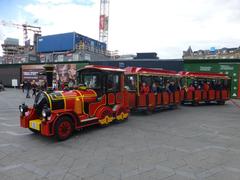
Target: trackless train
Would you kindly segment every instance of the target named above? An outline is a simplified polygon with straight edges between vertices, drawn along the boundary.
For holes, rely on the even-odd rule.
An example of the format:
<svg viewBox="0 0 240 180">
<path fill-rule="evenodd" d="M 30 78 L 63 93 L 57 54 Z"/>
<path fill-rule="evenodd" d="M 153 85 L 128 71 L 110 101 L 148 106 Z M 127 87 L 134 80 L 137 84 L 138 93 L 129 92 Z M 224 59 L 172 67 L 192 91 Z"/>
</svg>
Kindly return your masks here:
<svg viewBox="0 0 240 180">
<path fill-rule="evenodd" d="M 179 82 L 180 76 L 174 71 L 165 70 L 159 69 L 154 69 L 138 67 L 126 67 L 125 70 L 125 87 L 127 88 L 129 96 L 129 105 L 130 109 L 135 110 L 142 110 L 150 112 L 156 109 L 165 107 L 168 108 L 169 106 L 173 107 L 178 105 L 180 102 L 180 93 Z"/>
<path fill-rule="evenodd" d="M 78 80 L 79 86 L 77 89 L 65 91 L 39 92 L 36 97 L 32 108 L 24 104 L 19 106 L 20 114 L 20 126 L 24 128 L 28 128 L 35 133 L 39 133 L 45 136 L 53 136 L 60 140 L 64 140 L 70 137 L 74 130 L 78 130 L 90 125 L 98 124 L 105 126 L 114 121 L 123 121 L 128 118 L 130 110 L 145 111 L 150 112 L 160 108 L 169 108 L 174 107 L 181 103 L 190 102 L 198 103 L 202 101 L 206 102 L 215 101 L 223 105 L 225 101 L 229 99 L 229 81 L 227 76 L 218 74 L 208 74 L 207 76 L 200 74 L 193 74 L 186 72 L 177 73 L 174 71 L 152 69 L 148 68 L 130 67 L 123 69 L 105 66 L 89 65 L 82 69 L 78 70 Z M 223 83 L 224 87 L 219 86 L 219 90 L 206 89 L 202 83 L 211 81 L 216 80 L 217 84 Z M 185 87 L 189 81 L 195 80 L 202 86 L 195 90 Z"/>
<path fill-rule="evenodd" d="M 181 91 L 181 100 L 182 104 L 188 103 L 192 103 L 193 105 L 197 105 L 200 103 L 204 103 L 217 102 L 217 104 L 225 104 L 225 101 L 230 99 L 230 78 L 227 76 L 223 74 L 211 73 L 206 73 L 186 72 L 179 72 L 179 74 L 182 78 L 182 81 L 183 87 Z"/>
</svg>

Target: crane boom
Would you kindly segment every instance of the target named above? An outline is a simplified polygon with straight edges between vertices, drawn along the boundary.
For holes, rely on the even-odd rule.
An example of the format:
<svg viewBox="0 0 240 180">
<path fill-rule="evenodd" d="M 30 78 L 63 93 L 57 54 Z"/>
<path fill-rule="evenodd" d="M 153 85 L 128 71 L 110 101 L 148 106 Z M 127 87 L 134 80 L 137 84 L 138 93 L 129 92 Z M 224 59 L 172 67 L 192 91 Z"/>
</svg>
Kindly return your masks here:
<svg viewBox="0 0 240 180">
<path fill-rule="evenodd" d="M 31 31 L 35 33 L 36 34 L 41 34 L 41 27 L 31 25 L 24 23 L 26 24 L 19 24 L 11 22 L 6 22 L 8 21 L 1 20 L 0 23 L 1 25 L 11 27 L 15 27 L 21 29 L 23 29 L 24 44 L 27 45 L 28 37 L 28 31 Z"/>
</svg>

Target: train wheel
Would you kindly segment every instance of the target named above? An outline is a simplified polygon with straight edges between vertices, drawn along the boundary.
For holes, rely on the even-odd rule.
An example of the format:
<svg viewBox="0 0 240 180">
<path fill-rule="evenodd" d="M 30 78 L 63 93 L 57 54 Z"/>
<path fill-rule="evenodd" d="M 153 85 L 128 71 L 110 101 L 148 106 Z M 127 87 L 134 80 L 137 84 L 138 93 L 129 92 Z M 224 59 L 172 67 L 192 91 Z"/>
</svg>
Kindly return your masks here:
<svg viewBox="0 0 240 180">
<path fill-rule="evenodd" d="M 111 112 L 107 111 L 105 111 L 101 114 L 101 118 L 99 120 L 99 124 L 102 126 L 106 126 L 110 124 L 113 120 L 113 116 Z"/>
<path fill-rule="evenodd" d="M 226 104 L 225 103 L 224 99 L 223 101 L 217 101 L 217 104 L 222 105 Z"/>
<path fill-rule="evenodd" d="M 205 104 L 210 104 L 210 101 L 205 101 Z"/>
<path fill-rule="evenodd" d="M 193 101 L 192 104 L 194 106 L 198 106 L 199 104 L 199 102 L 195 101 Z"/>
<path fill-rule="evenodd" d="M 73 124 L 72 119 L 66 116 L 62 116 L 64 117 L 60 117 L 56 124 L 54 128 L 55 132 L 55 135 L 56 139 L 62 141 L 68 139 L 72 134 L 74 129 L 74 125 Z"/>
<path fill-rule="evenodd" d="M 153 110 L 152 109 L 148 109 L 144 111 L 144 114 L 147 115 L 152 115 L 153 114 Z"/>
<path fill-rule="evenodd" d="M 121 110 L 117 112 L 116 117 L 116 121 L 119 122 L 126 120 L 128 117 L 128 113 L 127 113 L 122 110 Z"/>
</svg>

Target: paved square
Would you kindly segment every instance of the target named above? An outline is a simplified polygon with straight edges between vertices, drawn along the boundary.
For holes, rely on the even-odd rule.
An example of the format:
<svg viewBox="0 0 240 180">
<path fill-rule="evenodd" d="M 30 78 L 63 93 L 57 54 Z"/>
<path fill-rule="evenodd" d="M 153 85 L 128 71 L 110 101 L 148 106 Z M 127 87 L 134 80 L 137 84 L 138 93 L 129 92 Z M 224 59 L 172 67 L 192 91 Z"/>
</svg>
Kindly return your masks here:
<svg viewBox="0 0 240 180">
<path fill-rule="evenodd" d="M 172 180 L 183 180 L 187 179 L 206 180 L 231 180 L 240 179 L 240 109 L 236 106 L 240 101 L 234 99 L 235 105 L 230 100 L 225 106 L 217 105 L 201 106 L 197 107 L 187 106 L 180 106 L 178 109 L 159 112 L 151 115 L 144 115 L 140 113 L 132 114 L 127 122 L 119 124 L 114 124 L 106 128 L 96 127 L 91 127 L 75 133 L 69 140 L 62 142 L 56 142 L 53 138 L 48 138 L 33 134 L 27 129 L 19 128 L 19 116 L 18 105 L 25 101 L 28 105 L 33 103 L 33 98 L 27 100 L 21 90 L 12 89 L 8 89 L 0 94 L 0 180 L 77 180 L 81 179 L 88 180 L 153 180 L 157 179 Z"/>
</svg>

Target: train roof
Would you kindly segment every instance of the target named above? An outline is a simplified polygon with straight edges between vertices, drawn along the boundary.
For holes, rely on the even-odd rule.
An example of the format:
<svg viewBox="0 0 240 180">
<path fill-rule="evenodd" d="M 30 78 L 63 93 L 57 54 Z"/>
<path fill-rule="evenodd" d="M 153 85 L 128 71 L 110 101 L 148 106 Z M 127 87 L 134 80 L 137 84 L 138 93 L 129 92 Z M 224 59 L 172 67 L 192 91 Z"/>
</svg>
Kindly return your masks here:
<svg viewBox="0 0 240 180">
<path fill-rule="evenodd" d="M 126 67 L 125 70 L 125 74 L 139 74 L 154 75 L 165 75 L 170 76 L 168 75 L 178 76 L 177 72 L 176 71 L 161 69 L 146 68 L 142 67 Z"/>
<path fill-rule="evenodd" d="M 202 78 L 215 79 L 230 79 L 227 75 L 218 73 L 210 73 L 200 72 L 202 73 L 198 72 L 192 72 L 183 71 L 179 72 L 179 76 L 180 75 L 184 77 Z"/>
<path fill-rule="evenodd" d="M 89 65 L 85 66 L 85 67 L 78 70 L 79 71 L 83 70 L 84 69 L 94 69 L 104 71 L 120 72 L 125 72 L 125 70 L 123 69 L 118 68 L 110 66 L 106 66 L 96 65 Z"/>
</svg>

